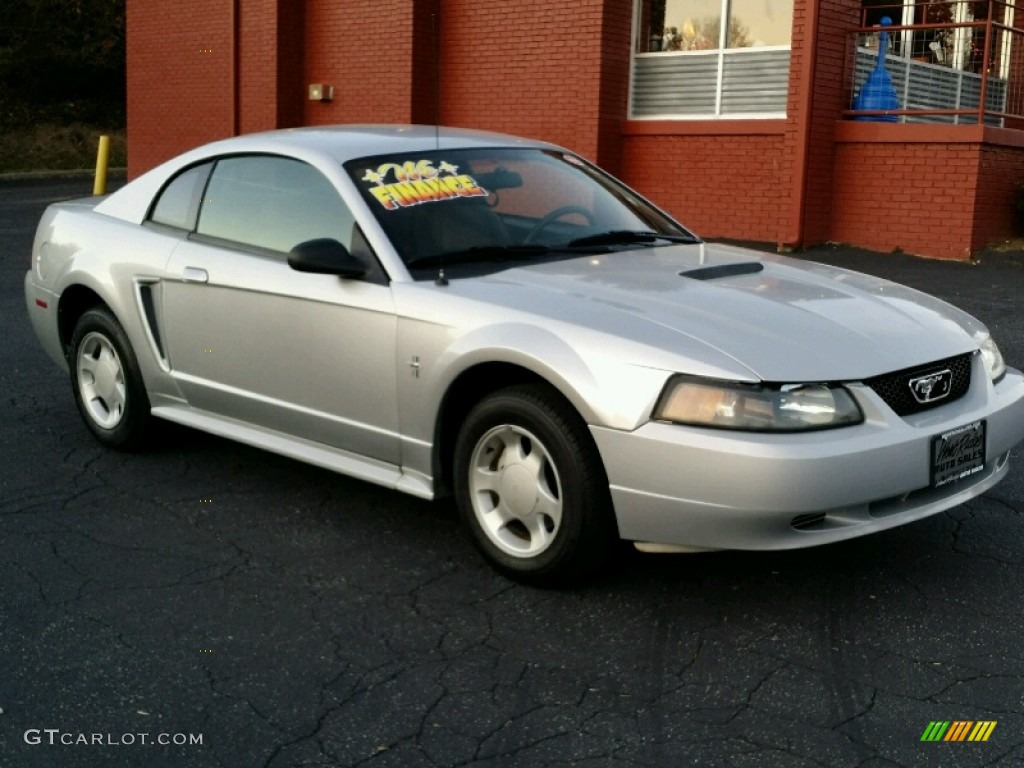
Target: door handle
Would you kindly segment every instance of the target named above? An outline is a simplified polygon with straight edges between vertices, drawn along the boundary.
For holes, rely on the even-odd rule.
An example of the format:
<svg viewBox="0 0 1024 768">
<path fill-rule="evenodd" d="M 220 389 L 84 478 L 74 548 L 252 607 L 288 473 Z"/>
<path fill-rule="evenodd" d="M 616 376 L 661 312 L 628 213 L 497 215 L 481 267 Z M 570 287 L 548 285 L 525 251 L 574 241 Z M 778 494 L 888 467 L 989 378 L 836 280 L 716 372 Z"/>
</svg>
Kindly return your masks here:
<svg viewBox="0 0 1024 768">
<path fill-rule="evenodd" d="M 204 283 L 208 282 L 208 274 L 206 270 L 196 267 L 186 266 L 183 271 L 182 278 L 183 282 L 189 282 Z"/>
</svg>

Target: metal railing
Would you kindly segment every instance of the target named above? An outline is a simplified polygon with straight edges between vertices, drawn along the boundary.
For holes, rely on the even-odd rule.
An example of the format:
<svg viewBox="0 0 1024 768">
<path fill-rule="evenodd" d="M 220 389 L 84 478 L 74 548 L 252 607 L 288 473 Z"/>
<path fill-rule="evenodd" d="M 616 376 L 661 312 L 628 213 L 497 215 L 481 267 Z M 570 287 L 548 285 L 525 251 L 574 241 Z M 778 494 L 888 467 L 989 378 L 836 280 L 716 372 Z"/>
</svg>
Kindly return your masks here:
<svg viewBox="0 0 1024 768">
<path fill-rule="evenodd" d="M 1015 0 L 935 0 L 865 9 L 860 27 L 850 33 L 847 61 L 848 109 L 842 114 L 851 119 L 922 123 L 977 124 L 1024 128 L 1024 2 L 1019 10 Z M 893 23 L 884 27 L 875 23 L 881 15 L 889 16 Z M 881 61 L 885 74 L 877 72 Z"/>
</svg>

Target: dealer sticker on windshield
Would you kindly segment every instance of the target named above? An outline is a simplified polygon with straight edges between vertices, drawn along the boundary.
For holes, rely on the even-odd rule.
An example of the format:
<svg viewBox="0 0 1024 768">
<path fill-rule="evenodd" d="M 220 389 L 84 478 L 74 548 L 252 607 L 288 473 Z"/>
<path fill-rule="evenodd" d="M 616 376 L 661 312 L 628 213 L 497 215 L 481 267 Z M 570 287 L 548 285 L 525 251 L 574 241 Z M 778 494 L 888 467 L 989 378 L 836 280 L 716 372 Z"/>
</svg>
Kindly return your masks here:
<svg viewBox="0 0 1024 768">
<path fill-rule="evenodd" d="M 932 439 L 932 486 L 936 488 L 967 477 L 983 470 L 985 461 L 986 423 L 983 419 L 973 423 L 957 428 L 936 436 Z"/>
<path fill-rule="evenodd" d="M 385 210 L 395 210 L 424 203 L 463 198 L 487 196 L 488 192 L 478 184 L 472 176 L 458 173 L 458 167 L 443 160 L 435 167 L 431 161 L 425 159 L 417 161 L 389 162 L 381 164 L 376 168 L 366 169 L 360 180 L 373 184 L 368 189 Z"/>
</svg>

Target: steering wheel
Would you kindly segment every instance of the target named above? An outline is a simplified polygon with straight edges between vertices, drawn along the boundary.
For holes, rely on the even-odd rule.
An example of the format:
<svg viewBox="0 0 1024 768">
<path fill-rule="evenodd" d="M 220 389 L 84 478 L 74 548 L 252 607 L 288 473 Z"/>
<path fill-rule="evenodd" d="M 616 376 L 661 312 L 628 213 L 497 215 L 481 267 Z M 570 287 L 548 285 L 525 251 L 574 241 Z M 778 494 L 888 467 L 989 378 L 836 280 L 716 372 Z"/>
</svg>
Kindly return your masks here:
<svg viewBox="0 0 1024 768">
<path fill-rule="evenodd" d="M 575 205 L 566 205 L 553 210 L 540 219 L 523 239 L 523 244 L 531 244 L 535 239 L 545 228 L 558 219 L 572 214 L 581 215 L 591 227 L 596 223 L 591 212 L 581 206 Z"/>
</svg>

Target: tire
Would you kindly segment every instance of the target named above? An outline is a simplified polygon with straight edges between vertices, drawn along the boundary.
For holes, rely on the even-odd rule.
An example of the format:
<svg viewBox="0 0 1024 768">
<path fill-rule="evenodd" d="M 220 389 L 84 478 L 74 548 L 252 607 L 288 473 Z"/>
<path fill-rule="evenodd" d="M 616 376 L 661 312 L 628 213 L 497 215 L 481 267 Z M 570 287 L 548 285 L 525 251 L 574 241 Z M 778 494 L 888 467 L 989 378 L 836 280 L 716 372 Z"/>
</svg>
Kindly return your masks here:
<svg viewBox="0 0 1024 768">
<path fill-rule="evenodd" d="M 68 350 L 68 360 L 75 403 L 87 427 L 96 439 L 106 447 L 127 451 L 141 447 L 151 420 L 150 405 L 135 355 L 123 329 L 106 307 L 96 307 L 85 312 L 76 324 Z"/>
<path fill-rule="evenodd" d="M 618 538 L 606 476 L 596 448 L 583 420 L 562 397 L 545 385 L 530 384 L 505 388 L 485 398 L 470 411 L 457 438 L 454 457 L 454 488 L 457 506 L 479 549 L 496 568 L 513 579 L 538 586 L 557 587 L 576 582 L 594 573 L 609 557 Z"/>
</svg>

